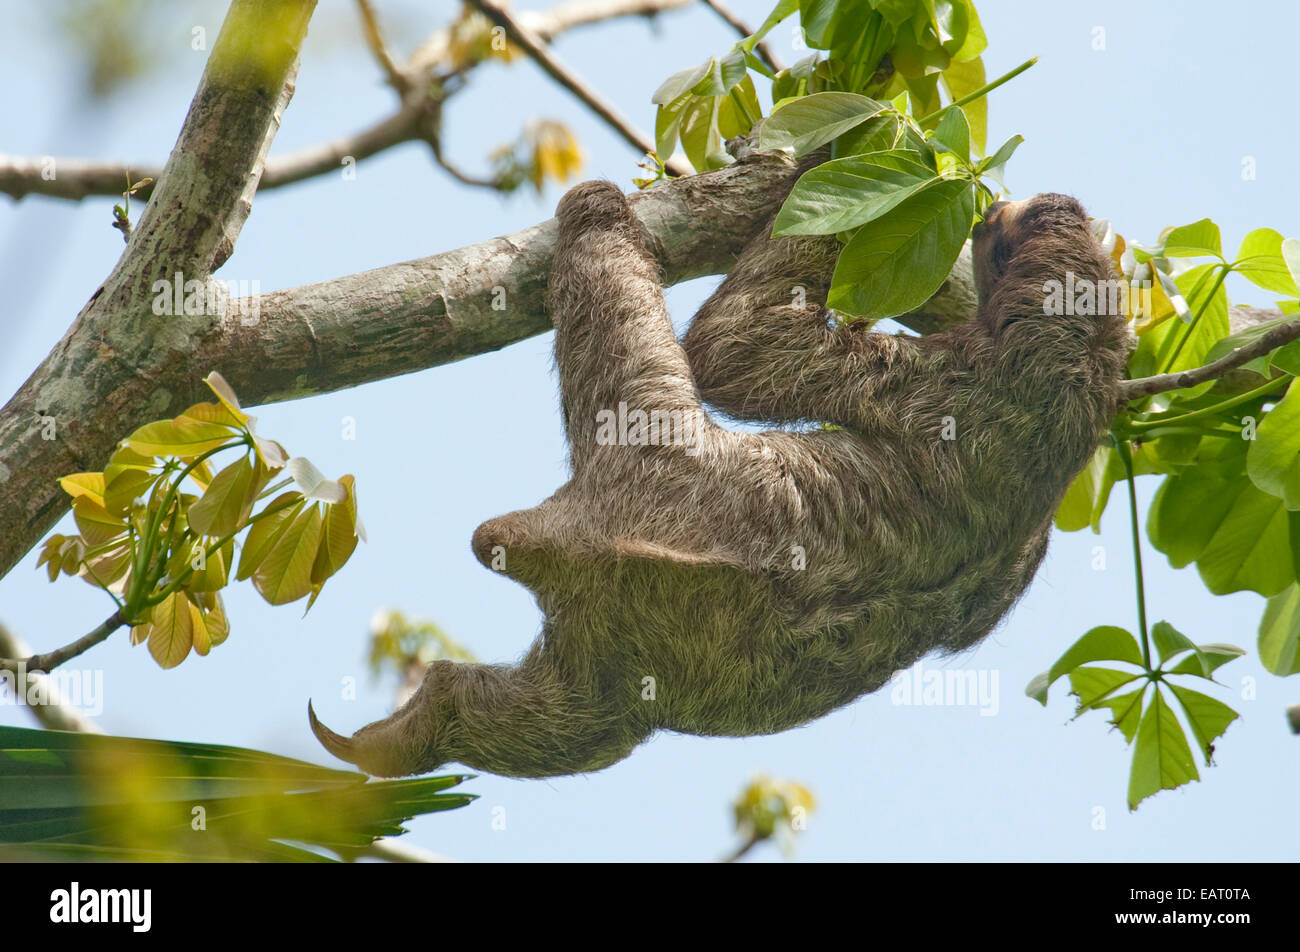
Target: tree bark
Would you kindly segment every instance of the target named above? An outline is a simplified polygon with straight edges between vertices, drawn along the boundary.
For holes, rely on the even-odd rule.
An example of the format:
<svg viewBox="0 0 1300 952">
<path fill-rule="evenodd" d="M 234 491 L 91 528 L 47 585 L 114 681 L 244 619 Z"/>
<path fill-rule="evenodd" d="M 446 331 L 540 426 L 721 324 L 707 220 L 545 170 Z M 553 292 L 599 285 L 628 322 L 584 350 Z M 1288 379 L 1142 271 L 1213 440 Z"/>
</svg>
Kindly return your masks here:
<svg viewBox="0 0 1300 952">
<path fill-rule="evenodd" d="M 194 375 L 194 341 L 220 323 L 215 315 L 155 314 L 153 284 L 161 278 L 204 281 L 228 258 L 249 211 L 269 146 L 292 93 L 300 49 L 315 0 L 235 0 L 229 11 L 176 144 L 121 258 L 57 345 L 0 414 L 0 575 L 5 574 L 63 513 L 67 505 L 55 480 L 59 475 L 101 467 L 120 438 L 144 420 L 174 414 L 200 397 L 202 374 Z"/>
</svg>

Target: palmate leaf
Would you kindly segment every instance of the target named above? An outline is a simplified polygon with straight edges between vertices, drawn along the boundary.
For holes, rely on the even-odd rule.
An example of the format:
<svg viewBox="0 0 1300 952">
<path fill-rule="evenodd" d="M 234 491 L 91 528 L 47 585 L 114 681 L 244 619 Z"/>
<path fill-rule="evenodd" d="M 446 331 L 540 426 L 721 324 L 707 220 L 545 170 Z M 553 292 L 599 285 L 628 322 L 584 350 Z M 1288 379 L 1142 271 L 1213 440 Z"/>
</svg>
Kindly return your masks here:
<svg viewBox="0 0 1300 952">
<path fill-rule="evenodd" d="M 1181 706 L 1200 747 L 1207 766 L 1212 764 L 1213 741 L 1222 735 L 1231 723 L 1239 717 L 1238 713 L 1217 699 L 1183 686 L 1169 683 L 1168 686 Z"/>
<path fill-rule="evenodd" d="M 1134 750 L 1128 795 L 1129 810 L 1135 810 L 1141 801 L 1164 789 L 1174 789 L 1190 781 L 1200 779 L 1186 736 L 1172 709 L 1164 699 L 1162 691 L 1157 689 L 1141 719 Z"/>
<path fill-rule="evenodd" d="M 1075 695 L 1078 701 L 1078 711 L 1076 716 L 1098 706 L 1117 689 L 1138 679 L 1142 674 L 1101 667 L 1081 666 L 1070 672 L 1071 693 Z"/>
<path fill-rule="evenodd" d="M 1048 688 L 1060 677 L 1091 661 L 1106 660 L 1119 661 L 1143 668 L 1141 649 L 1133 635 L 1125 629 L 1114 626 L 1097 626 L 1087 632 L 1072 645 L 1053 665 L 1049 670 L 1035 677 L 1026 688 L 1027 695 L 1046 705 Z"/>
<path fill-rule="evenodd" d="M 328 768 L 259 751 L 223 746 L 0 727 L 0 850 L 32 858 L 84 859 L 330 861 L 320 848 L 349 859 L 378 837 L 405 833 L 402 824 L 416 816 L 464 806 L 474 795 L 442 793 L 469 778 L 465 774 L 376 783 L 359 773 Z"/>
</svg>

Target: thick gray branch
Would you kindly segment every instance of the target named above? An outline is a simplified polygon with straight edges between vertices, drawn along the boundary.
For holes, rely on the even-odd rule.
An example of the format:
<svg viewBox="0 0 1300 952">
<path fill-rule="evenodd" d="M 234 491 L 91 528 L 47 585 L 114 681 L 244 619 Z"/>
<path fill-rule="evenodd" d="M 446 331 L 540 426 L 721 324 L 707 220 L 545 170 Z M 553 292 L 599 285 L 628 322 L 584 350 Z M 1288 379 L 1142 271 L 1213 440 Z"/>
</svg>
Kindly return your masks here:
<svg viewBox="0 0 1300 952">
<path fill-rule="evenodd" d="M 102 467 L 118 439 L 143 420 L 176 413 L 200 397 L 202 373 L 193 375 L 194 340 L 210 329 L 215 317 L 155 314 L 155 280 L 204 281 L 230 254 L 250 207 L 267 151 L 292 92 L 299 52 L 315 0 L 235 0 L 223 25 L 173 152 L 118 263 L 55 348 L 0 413 L 0 573 L 5 574 L 67 507 L 54 480 L 64 474 Z"/>
</svg>

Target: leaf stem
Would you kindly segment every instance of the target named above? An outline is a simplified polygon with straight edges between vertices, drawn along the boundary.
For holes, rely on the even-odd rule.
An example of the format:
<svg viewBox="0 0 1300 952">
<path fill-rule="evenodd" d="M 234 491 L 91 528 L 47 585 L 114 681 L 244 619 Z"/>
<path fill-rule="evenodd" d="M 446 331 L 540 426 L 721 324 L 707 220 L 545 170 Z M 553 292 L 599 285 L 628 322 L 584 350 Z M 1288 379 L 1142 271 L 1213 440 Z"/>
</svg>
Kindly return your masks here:
<svg viewBox="0 0 1300 952">
<path fill-rule="evenodd" d="M 1289 375 L 1272 379 L 1252 390 L 1207 407 L 1176 416 L 1143 420 L 1130 420 L 1128 426 L 1139 432 L 1153 428 L 1180 424 L 1214 415 L 1224 410 L 1250 401 L 1277 389 L 1279 384 L 1287 383 L 1292 379 Z"/>
<path fill-rule="evenodd" d="M 963 106 L 985 95 L 1014 78 L 1036 64 L 1038 57 L 1033 57 L 996 79 L 943 107 L 915 121 L 919 125 L 939 116 L 948 109 Z"/>
<path fill-rule="evenodd" d="M 1144 665 L 1149 673 L 1151 669 L 1150 650 L 1145 601 L 1144 576 L 1141 552 L 1141 537 L 1136 497 L 1136 492 L 1131 451 L 1128 441 L 1116 437 L 1115 442 L 1119 455 L 1124 465 L 1129 492 L 1129 503 L 1131 530 L 1134 557 L 1137 609 L 1138 619 Z"/>
</svg>

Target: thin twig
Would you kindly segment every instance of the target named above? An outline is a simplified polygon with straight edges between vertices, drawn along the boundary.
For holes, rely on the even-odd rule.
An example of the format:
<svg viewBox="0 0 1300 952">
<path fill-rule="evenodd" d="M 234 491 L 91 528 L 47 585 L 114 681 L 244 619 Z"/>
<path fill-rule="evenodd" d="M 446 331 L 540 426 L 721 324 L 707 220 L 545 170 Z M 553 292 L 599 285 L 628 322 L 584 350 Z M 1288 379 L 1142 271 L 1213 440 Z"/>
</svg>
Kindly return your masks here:
<svg viewBox="0 0 1300 952">
<path fill-rule="evenodd" d="M 90 632 L 70 644 L 46 653 L 33 655 L 24 659 L 0 658 L 0 670 L 7 670 L 17 673 L 21 668 L 27 673 L 40 672 L 47 673 L 59 665 L 81 654 L 105 640 L 115 631 L 127 623 L 116 610 L 112 615 Z"/>
<path fill-rule="evenodd" d="M 410 79 L 392 58 L 382 37 L 377 16 L 369 0 L 357 0 L 367 44 L 386 75 L 388 82 L 403 97 L 411 87 Z"/>
<path fill-rule="evenodd" d="M 590 88 L 575 74 L 559 61 L 544 43 L 494 0 L 467 0 L 470 4 L 506 31 L 508 38 L 525 49 L 537 64 L 549 75 L 599 116 L 627 142 L 645 154 L 653 154 L 655 150 L 652 142 L 638 130 L 611 105 Z M 683 164 L 660 156 L 669 171 L 678 176 L 688 175 L 692 170 Z"/>
<path fill-rule="evenodd" d="M 1172 390 L 1188 388 L 1221 377 L 1227 373 L 1287 343 L 1300 338 L 1300 319 L 1274 327 L 1257 339 L 1206 365 L 1194 369 L 1124 381 L 1120 386 L 1120 394 L 1123 400 L 1128 401 Z"/>
<path fill-rule="evenodd" d="M 337 171 L 345 156 L 359 161 L 406 142 L 427 139 L 425 127 L 429 101 L 436 91 L 405 99 L 397 111 L 360 132 L 305 149 L 268 158 L 258 188 L 259 192 Z M 114 196 L 121 193 L 121 185 L 128 163 L 75 158 L 29 157 L 0 154 L 0 192 L 16 200 L 34 194 L 77 201 L 92 196 Z M 567 0 L 547 10 L 519 12 L 517 19 L 546 42 L 569 30 L 628 16 L 649 17 L 688 5 L 695 0 Z M 434 68 L 447 63 L 451 48 L 451 29 L 444 27 L 432 32 L 401 69 L 415 89 L 431 88 L 423 80 Z M 128 164 L 135 179 L 158 178 L 162 167 L 156 164 L 134 162 Z M 138 199 L 148 200 L 152 185 L 135 192 Z"/>
<path fill-rule="evenodd" d="M 738 861 L 752 850 L 763 839 L 755 833 L 749 836 L 735 851 L 722 858 L 719 862 L 724 863 L 733 863 Z"/>
<path fill-rule="evenodd" d="M 497 178 L 483 178 L 477 177 L 463 171 L 450 162 L 445 156 L 442 147 L 440 135 L 432 134 L 427 138 L 435 161 L 442 169 L 462 184 L 499 191 L 501 187 L 501 181 Z"/>
<path fill-rule="evenodd" d="M 718 16 L 736 30 L 742 38 L 751 36 L 754 32 L 747 24 L 719 0 L 704 0 L 705 4 L 711 8 Z M 755 44 L 755 49 L 773 71 L 778 72 L 784 68 L 764 40 Z"/>
<path fill-rule="evenodd" d="M 64 698 L 57 685 L 43 673 L 27 670 L 23 677 L 14 679 L 12 686 L 16 696 L 27 700 L 27 707 L 34 718 L 46 729 L 92 733 L 103 733 L 103 729 Z M 0 656 L 27 656 L 31 650 L 24 640 L 0 623 Z"/>
</svg>

